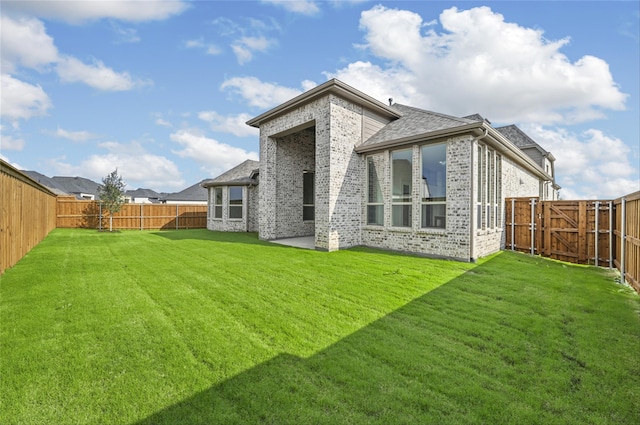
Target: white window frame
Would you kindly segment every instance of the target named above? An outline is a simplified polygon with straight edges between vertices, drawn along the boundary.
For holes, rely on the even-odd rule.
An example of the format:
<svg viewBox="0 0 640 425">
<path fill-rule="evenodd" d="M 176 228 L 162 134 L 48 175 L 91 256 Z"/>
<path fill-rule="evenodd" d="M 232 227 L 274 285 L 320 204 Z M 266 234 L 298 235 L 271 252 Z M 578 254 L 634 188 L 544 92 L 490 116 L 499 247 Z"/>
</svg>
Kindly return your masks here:
<svg viewBox="0 0 640 425">
<path fill-rule="evenodd" d="M 376 193 L 380 193 L 380 200 L 379 202 L 371 200 L 372 187 L 371 186 L 372 182 L 370 173 L 372 168 L 375 169 L 375 161 L 373 156 L 367 156 L 367 184 L 366 221 L 367 225 L 376 226 L 384 226 L 384 194 L 382 190 L 381 179 L 380 180 L 381 174 L 376 174 L 376 185 L 377 183 Z M 372 206 L 377 210 L 382 210 L 378 222 L 373 222 L 370 221 L 369 211 Z"/>
<path fill-rule="evenodd" d="M 227 196 L 228 202 L 228 220 L 242 220 L 244 216 L 244 187 L 240 186 L 229 186 L 227 191 L 228 197 Z M 240 190 L 240 197 L 239 199 L 240 203 L 232 203 L 232 192 L 235 188 Z M 240 209 L 240 217 L 234 217 L 232 213 L 232 209 L 238 211 L 236 210 Z M 238 199 L 234 197 L 234 201 L 238 202 Z"/>
<path fill-rule="evenodd" d="M 413 187 L 414 183 L 413 174 L 413 160 L 414 155 L 413 148 L 406 149 L 401 149 L 390 151 L 391 190 L 391 223 L 392 227 L 401 228 L 411 228 L 413 223 L 412 217 L 413 213 Z M 411 167 L 410 172 L 411 170 L 410 184 L 408 196 L 403 193 L 401 196 L 394 195 L 394 158 L 393 160 L 394 153 L 399 153 L 401 152 L 410 152 L 411 156 L 410 161 Z M 408 206 L 409 207 L 408 216 L 408 224 L 396 225 L 394 223 L 394 207 L 397 207 L 400 206 L 404 208 Z"/>
<path fill-rule="evenodd" d="M 423 229 L 446 229 L 446 225 L 447 219 L 446 215 L 447 193 L 447 171 L 446 167 L 447 155 L 447 143 L 436 143 L 438 144 L 423 145 L 419 146 L 420 164 L 420 169 L 421 173 L 424 171 L 423 165 L 424 161 L 423 154 L 423 148 L 432 147 L 440 145 L 444 146 L 445 150 L 444 162 L 445 172 L 445 193 L 444 200 L 432 201 L 425 201 L 423 197 L 424 193 L 420 193 L 420 224 Z M 425 221 L 424 216 L 426 206 L 434 206 L 436 205 L 444 205 L 444 220 L 441 226 L 428 226 L 424 225 Z"/>
<path fill-rule="evenodd" d="M 221 220 L 223 217 L 223 187 L 212 187 L 212 207 L 213 205 L 212 217 L 217 220 Z M 216 193 L 219 192 L 220 196 L 220 203 L 215 202 L 217 201 Z M 219 216 L 217 215 L 219 211 Z"/>
</svg>

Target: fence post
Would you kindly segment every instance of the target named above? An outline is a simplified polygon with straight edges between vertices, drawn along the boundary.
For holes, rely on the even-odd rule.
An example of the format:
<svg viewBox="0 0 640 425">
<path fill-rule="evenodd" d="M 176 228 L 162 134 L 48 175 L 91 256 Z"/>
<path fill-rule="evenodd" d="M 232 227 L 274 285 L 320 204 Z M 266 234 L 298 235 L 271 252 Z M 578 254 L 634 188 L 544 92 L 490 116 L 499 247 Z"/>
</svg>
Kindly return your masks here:
<svg viewBox="0 0 640 425">
<path fill-rule="evenodd" d="M 531 222 L 530 226 L 531 234 L 531 247 L 530 249 L 531 255 L 534 255 L 535 249 L 535 209 L 536 201 L 533 197 L 531 200 Z"/>
<path fill-rule="evenodd" d="M 179 218 L 178 211 L 178 204 L 176 204 L 176 230 L 180 229 L 179 228 L 179 224 L 178 222 Z"/>
<path fill-rule="evenodd" d="M 609 268 L 613 268 L 613 235 L 614 231 L 613 226 L 614 219 L 613 216 L 614 212 L 613 207 L 613 201 L 609 201 Z"/>
<path fill-rule="evenodd" d="M 143 212 L 143 205 L 141 202 L 140 207 L 140 230 L 143 230 L 143 217 L 144 219 Z"/>
<path fill-rule="evenodd" d="M 515 198 L 511 198 L 511 250 L 514 251 L 515 249 L 515 202 Z"/>
<path fill-rule="evenodd" d="M 620 271 L 621 275 L 621 283 L 626 283 L 625 276 L 625 250 L 626 228 L 626 198 L 623 197 L 621 201 L 621 232 L 620 236 L 621 246 Z"/>
<path fill-rule="evenodd" d="M 102 203 L 103 202 L 99 201 L 99 229 L 101 232 L 102 228 Z"/>
<path fill-rule="evenodd" d="M 599 201 L 595 201 L 595 248 L 594 246 L 595 252 L 595 266 L 598 267 L 599 253 L 599 219 L 600 203 Z"/>
</svg>

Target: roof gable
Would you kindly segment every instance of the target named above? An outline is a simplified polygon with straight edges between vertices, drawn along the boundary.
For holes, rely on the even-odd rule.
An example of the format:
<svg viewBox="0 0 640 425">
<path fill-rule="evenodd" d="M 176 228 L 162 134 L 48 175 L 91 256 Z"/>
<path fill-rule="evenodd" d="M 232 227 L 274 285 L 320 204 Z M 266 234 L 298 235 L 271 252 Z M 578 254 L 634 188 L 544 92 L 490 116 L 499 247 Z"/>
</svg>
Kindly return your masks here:
<svg viewBox="0 0 640 425">
<path fill-rule="evenodd" d="M 206 180 L 201 183 L 203 187 L 231 185 L 242 185 L 257 184 L 257 180 L 253 177 L 258 174 L 259 166 L 259 161 L 251 160 L 247 160 L 213 179 Z"/>
<path fill-rule="evenodd" d="M 346 99 L 358 105 L 375 112 L 390 119 L 399 118 L 398 112 L 389 106 L 354 88 L 337 79 L 332 79 L 305 92 L 282 104 L 248 121 L 247 124 L 254 127 L 259 128 L 262 123 L 287 113 L 303 105 L 329 94 L 333 94 Z"/>
</svg>

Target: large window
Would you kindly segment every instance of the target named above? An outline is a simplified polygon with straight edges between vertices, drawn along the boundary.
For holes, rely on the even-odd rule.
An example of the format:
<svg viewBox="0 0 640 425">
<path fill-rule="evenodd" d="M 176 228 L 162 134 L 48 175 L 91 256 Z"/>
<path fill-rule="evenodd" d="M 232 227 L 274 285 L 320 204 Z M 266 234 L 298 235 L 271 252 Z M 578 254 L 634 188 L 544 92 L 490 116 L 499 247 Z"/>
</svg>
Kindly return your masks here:
<svg viewBox="0 0 640 425">
<path fill-rule="evenodd" d="M 380 181 L 380 171 L 382 171 L 382 165 L 380 160 L 377 165 L 374 157 L 368 157 L 367 162 L 367 175 L 368 187 L 367 210 L 367 224 L 372 225 L 384 225 L 384 204 Z"/>
<path fill-rule="evenodd" d="M 311 221 L 315 219 L 315 176 L 314 172 L 309 171 L 305 171 L 303 175 L 303 221 Z"/>
<path fill-rule="evenodd" d="M 412 149 L 404 150 L 394 151 L 391 153 L 392 167 L 392 225 L 399 227 L 412 227 Z"/>
<path fill-rule="evenodd" d="M 446 228 L 446 144 L 437 144 L 435 145 L 427 145 L 421 147 L 422 172 L 421 181 L 421 198 L 422 202 L 421 221 L 421 227 L 426 228 Z"/>
<path fill-rule="evenodd" d="M 477 190 L 477 229 L 493 229 L 500 228 L 502 221 L 501 215 L 502 213 L 502 190 L 501 186 L 502 182 L 501 176 L 502 168 L 502 157 L 493 150 L 485 146 L 478 146 L 478 172 L 477 179 L 478 183 Z"/>
<path fill-rule="evenodd" d="M 229 197 L 229 210 L 228 219 L 242 219 L 243 215 L 243 188 L 236 186 L 231 186 L 228 193 Z"/>
<path fill-rule="evenodd" d="M 223 192 L 221 187 L 214 187 L 213 190 L 213 217 L 217 219 L 221 219 L 222 217 Z"/>
</svg>

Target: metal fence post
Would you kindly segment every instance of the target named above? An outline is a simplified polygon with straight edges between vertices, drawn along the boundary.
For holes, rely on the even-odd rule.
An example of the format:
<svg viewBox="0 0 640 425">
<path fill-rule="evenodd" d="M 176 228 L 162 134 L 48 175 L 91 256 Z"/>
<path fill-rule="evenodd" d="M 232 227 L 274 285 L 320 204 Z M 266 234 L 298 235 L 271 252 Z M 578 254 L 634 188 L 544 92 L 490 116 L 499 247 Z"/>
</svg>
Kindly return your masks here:
<svg viewBox="0 0 640 425">
<path fill-rule="evenodd" d="M 595 266 L 598 267 L 599 253 L 599 217 L 600 203 L 599 201 L 595 201 L 595 248 L 594 246 L 595 252 Z"/>
<path fill-rule="evenodd" d="M 511 198 L 511 250 L 514 251 L 515 249 L 515 202 L 515 198 Z"/>
<path fill-rule="evenodd" d="M 613 207 L 613 201 L 609 201 L 609 268 L 613 268 L 613 235 L 614 231 L 613 226 L 614 219 L 613 216 L 614 212 Z"/>
<path fill-rule="evenodd" d="M 622 198 L 621 203 L 621 233 L 620 237 L 621 245 L 620 271 L 621 275 L 621 282 L 624 283 L 626 282 L 625 275 L 625 253 L 626 231 L 626 198 Z"/>
<path fill-rule="evenodd" d="M 531 255 L 534 255 L 535 251 L 535 209 L 536 201 L 533 197 L 531 200 L 531 228 L 530 226 L 531 232 L 531 250 L 530 248 Z"/>
</svg>

